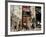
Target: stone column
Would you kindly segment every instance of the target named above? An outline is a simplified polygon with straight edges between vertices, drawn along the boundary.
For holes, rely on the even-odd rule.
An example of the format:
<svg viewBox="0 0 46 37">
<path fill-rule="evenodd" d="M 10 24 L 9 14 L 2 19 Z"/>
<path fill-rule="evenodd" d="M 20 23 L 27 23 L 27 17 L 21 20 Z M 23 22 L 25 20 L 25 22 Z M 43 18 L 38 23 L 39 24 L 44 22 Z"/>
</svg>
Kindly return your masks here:
<svg viewBox="0 0 46 37">
<path fill-rule="evenodd" d="M 34 17 L 36 22 L 36 18 L 35 6 L 31 6 L 30 10 L 31 8 L 31 14 L 33 20 Z M 36 23 L 35 21 L 34 23 L 35 29 L 36 27 Z"/>
</svg>

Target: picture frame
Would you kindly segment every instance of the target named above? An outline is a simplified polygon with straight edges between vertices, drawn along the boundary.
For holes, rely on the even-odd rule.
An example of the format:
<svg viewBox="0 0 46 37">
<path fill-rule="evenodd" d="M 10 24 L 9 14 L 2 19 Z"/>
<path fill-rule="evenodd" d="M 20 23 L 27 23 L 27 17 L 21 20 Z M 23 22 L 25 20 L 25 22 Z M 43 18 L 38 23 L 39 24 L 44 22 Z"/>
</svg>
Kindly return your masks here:
<svg viewBox="0 0 46 37">
<path fill-rule="evenodd" d="M 6 36 L 8 35 L 8 36 L 21 36 L 21 35 L 40 35 L 40 34 L 45 34 L 45 3 L 43 2 L 10 1 L 8 0 L 8 1 L 5 1 L 5 34 Z M 28 30 L 27 28 L 25 29 L 24 26 L 22 26 L 23 27 L 23 29 L 21 28 L 22 30 L 19 31 L 18 28 L 15 27 L 16 29 L 15 31 L 12 31 L 13 29 L 12 29 L 12 26 L 10 25 L 15 24 L 10 21 L 11 20 L 11 17 L 12 15 L 11 15 L 12 13 L 11 13 L 13 8 L 13 6 L 16 6 L 14 8 L 15 9 L 15 13 L 14 14 L 17 15 L 19 18 L 22 19 L 22 21 L 21 22 L 23 23 L 23 19 L 26 20 L 27 22 L 26 22 L 26 26 L 25 26 L 26 27 L 26 26 L 29 26 L 28 28 L 29 28 Z M 33 15 L 33 17 L 36 17 L 35 19 L 36 19 L 36 21 L 35 24 L 37 24 L 37 22 L 40 22 L 40 25 L 42 25 L 40 27 L 35 25 L 32 25 L 34 27 L 34 29 L 31 28 L 32 30 L 30 30 L 30 26 L 29 25 L 27 25 L 28 21 L 27 21 L 28 19 L 26 19 L 32 17 L 32 15 Z M 37 12 L 38 11 L 40 14 L 41 17 L 40 17 L 41 20 L 39 20 L 37 19 L 37 17 L 39 18 L 39 16 L 36 15 L 35 12 Z M 30 11 L 31 10 L 32 11 L 31 13 L 34 12 L 34 15 L 33 14 L 31 15 L 30 13 L 28 13 L 28 11 Z M 17 11 L 19 12 L 20 11 L 21 13 L 17 14 Z M 27 13 L 25 13 L 25 15 L 24 15 L 24 12 L 27 12 Z M 37 29 L 38 27 L 40 30 Z M 34 20 L 32 21 L 32 24 Z M 36 29 L 35 29 L 35 26 L 36 26 Z M 19 8 L 21 8 L 20 10 Z M 39 9 L 39 11 L 37 9 Z M 32 10 L 34 10 L 33 12 Z M 25 8 L 25 7 L 27 7 Z M 28 17 L 28 16 L 30 16 Z M 17 27 L 19 27 L 17 26 Z M 21 29 L 19 28 L 19 29 Z M 19 6 L 19 7 L 18 7 Z M 31 8 L 30 8 L 31 7 Z M 14 11 L 14 10 L 13 10 Z M 44 12 L 44 13 L 43 12 Z M 20 15 L 19 15 L 20 14 Z M 19 17 L 20 16 L 20 17 Z M 37 21 L 38 20 L 38 21 Z M 25 22 L 24 22 L 25 23 Z M 17 25 L 17 24 L 16 25 Z M 23 24 L 22 24 L 23 25 Z M 41 29 L 40 29 L 41 28 Z M 24 29 L 24 30 L 23 30 Z M 11 30 L 11 31 L 10 31 Z"/>
</svg>

